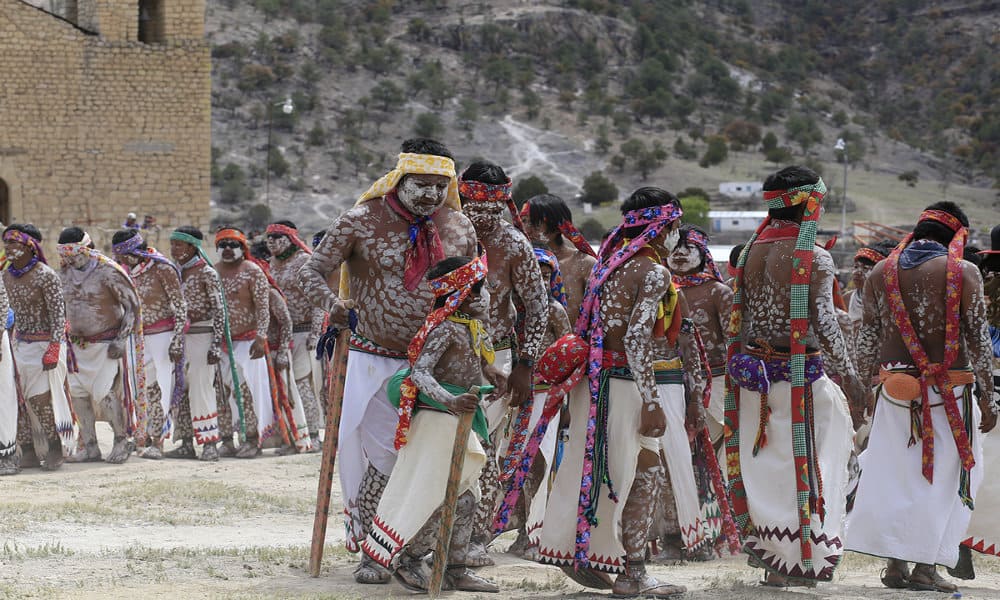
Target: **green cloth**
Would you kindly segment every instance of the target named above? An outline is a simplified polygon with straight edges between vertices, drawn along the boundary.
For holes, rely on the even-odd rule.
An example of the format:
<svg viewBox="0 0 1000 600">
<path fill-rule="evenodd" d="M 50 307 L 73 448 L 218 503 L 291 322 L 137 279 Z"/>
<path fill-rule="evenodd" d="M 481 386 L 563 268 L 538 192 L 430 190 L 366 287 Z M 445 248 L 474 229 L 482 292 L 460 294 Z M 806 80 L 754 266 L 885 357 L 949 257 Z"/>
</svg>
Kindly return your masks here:
<svg viewBox="0 0 1000 600">
<path fill-rule="evenodd" d="M 392 375 L 387 384 L 387 396 L 392 405 L 398 409 L 400 405 L 401 391 L 400 389 L 403 381 L 412 372 L 409 366 Z M 484 440 L 489 438 L 489 431 L 486 417 L 481 406 L 477 406 L 474 414 L 472 427 L 475 432 Z M 449 412 L 443 405 L 429 397 L 421 390 L 418 396 L 417 403 L 413 410 L 415 414 L 422 406 L 441 412 Z M 454 395 L 458 395 L 469 392 L 468 388 L 444 382 L 438 382 L 444 389 Z M 486 394 L 491 393 L 495 387 L 491 385 L 481 385 L 479 392 L 480 401 Z"/>
</svg>

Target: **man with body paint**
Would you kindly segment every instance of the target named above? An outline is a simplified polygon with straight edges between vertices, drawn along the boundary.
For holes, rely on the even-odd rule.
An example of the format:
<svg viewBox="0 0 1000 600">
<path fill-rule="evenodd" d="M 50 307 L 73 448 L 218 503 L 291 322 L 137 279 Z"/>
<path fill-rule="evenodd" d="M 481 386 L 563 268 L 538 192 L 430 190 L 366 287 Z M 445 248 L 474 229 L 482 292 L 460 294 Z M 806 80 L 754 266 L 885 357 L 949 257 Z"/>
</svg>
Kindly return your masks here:
<svg viewBox="0 0 1000 600">
<path fill-rule="evenodd" d="M 547 286 L 541 281 L 538 263 L 531 244 L 525 234 L 511 196 L 512 182 L 498 165 L 483 161 L 471 163 L 458 180 L 463 212 L 473 224 L 482 251 L 486 254 L 489 263 L 490 308 L 487 323 L 497 354 L 496 367 L 509 377 L 510 398 L 495 398 L 485 406 L 491 435 L 487 443 L 488 460 L 481 483 L 483 493 L 468 561 L 471 566 L 486 566 L 494 563 L 487 554 L 486 546 L 492 539 L 492 527 L 496 512 L 500 487 L 498 479 L 497 458 L 504 455 L 514 428 L 525 425 L 509 413 L 533 413 L 536 418 L 527 420 L 527 430 L 531 431 L 541 413 L 523 405 L 531 396 L 532 375 L 535 362 L 544 348 L 542 344 L 548 319 Z M 514 325 L 517 319 L 523 323 L 523 343 L 516 343 Z M 515 225 L 505 221 L 501 215 L 509 210 Z"/>
<path fill-rule="evenodd" d="M 57 247 L 63 264 L 59 272 L 65 300 L 69 334 L 75 365 L 69 369 L 68 381 L 74 408 L 80 424 L 81 448 L 68 459 L 72 462 L 90 462 L 102 459 L 94 427 L 99 414 L 109 421 L 114 432 L 114 445 L 105 462 L 116 464 L 126 462 L 133 448 L 128 438 L 135 434 L 141 439 L 146 435 L 144 431 L 135 431 L 137 406 L 144 411 L 145 379 L 140 356 L 137 363 L 130 349 L 142 347 L 131 336 L 143 334 L 139 296 L 131 279 L 121 266 L 94 249 L 88 235 L 79 227 L 68 227 L 61 232 Z M 141 389 L 135 388 L 135 381 L 140 382 Z"/>
<path fill-rule="evenodd" d="M 983 473 L 982 435 L 996 426 L 996 406 L 993 402 L 992 353 L 981 274 L 974 264 L 962 259 L 969 218 L 952 202 L 939 202 L 926 207 L 912 233 L 883 261 L 874 267 L 865 285 L 865 315 L 858 342 L 860 376 L 867 378 L 877 375 L 880 382 L 868 447 L 860 456 L 861 477 L 854 506 L 847 523 L 845 548 L 889 559 L 881 582 L 887 587 L 953 592 L 958 588 L 938 575 L 935 565 L 956 566 L 959 544 L 964 540 Z M 911 573 L 907 562 L 916 563 Z"/>
<path fill-rule="evenodd" d="M 184 365 L 183 346 L 184 330 L 187 324 L 187 309 L 181 289 L 180 270 L 165 256 L 148 246 L 137 229 L 128 228 L 116 232 L 112 238 L 112 248 L 115 259 L 127 270 L 135 285 L 141 301 L 147 390 L 147 412 L 145 417 L 147 446 L 139 450 L 141 458 L 162 459 L 163 440 L 170 434 L 172 427 L 171 408 L 179 404 L 180 396 L 183 392 L 183 371 Z"/>
<path fill-rule="evenodd" d="M 312 302 L 330 313 L 331 324 L 346 328 L 350 322 L 342 301 L 328 288 L 328 277 L 344 264 L 347 272 L 342 280 L 341 295 L 346 298 L 348 291 L 357 304 L 357 326 L 351 337 L 339 434 L 338 466 L 347 522 L 346 548 L 356 552 L 367 534 L 397 454 L 393 443 L 398 414 L 387 398 L 386 385 L 390 377 L 407 364 L 407 348 L 433 305 L 434 296 L 423 280 L 428 268 L 446 256 L 477 257 L 475 230 L 469 220 L 461 214 L 453 156 L 440 142 L 420 138 L 404 141 L 396 167 L 365 192 L 354 207 L 337 218 L 300 272 L 302 290 Z M 360 583 L 388 583 L 391 574 L 364 555 L 354 577 Z"/>
</svg>

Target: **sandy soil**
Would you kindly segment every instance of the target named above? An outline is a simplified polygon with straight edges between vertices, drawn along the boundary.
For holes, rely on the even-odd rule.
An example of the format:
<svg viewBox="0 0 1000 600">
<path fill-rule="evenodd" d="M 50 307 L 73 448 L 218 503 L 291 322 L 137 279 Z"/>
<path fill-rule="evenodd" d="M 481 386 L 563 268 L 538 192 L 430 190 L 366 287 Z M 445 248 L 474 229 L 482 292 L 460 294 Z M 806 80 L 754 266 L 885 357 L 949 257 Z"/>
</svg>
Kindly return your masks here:
<svg viewBox="0 0 1000 600">
<path fill-rule="evenodd" d="M 270 450 L 258 460 L 227 459 L 211 465 L 194 461 L 150 461 L 133 457 L 121 467 L 103 464 L 68 465 L 54 474 L 32 469 L 0 482 L 4 500 L 0 507 L 0 598 L 62 598 L 110 600 L 116 598 L 295 598 L 299 599 L 398 598 L 411 596 L 398 585 L 358 586 L 351 575 L 355 558 L 342 549 L 343 530 L 339 519 L 331 521 L 321 577 L 313 579 L 307 574 L 308 552 L 314 512 L 319 455 L 275 457 Z M 945 598 L 942 594 L 887 591 L 877 579 L 882 564 L 874 558 L 848 554 L 833 582 L 814 589 L 774 590 L 755 586 L 761 572 L 749 569 L 740 557 L 676 566 L 651 566 L 653 574 L 688 587 L 690 599 L 749 599 L 778 598 L 856 599 Z M 497 566 L 482 571 L 502 586 L 501 598 L 586 598 L 607 596 L 586 591 L 564 577 L 559 570 L 516 559 L 500 552 L 512 541 L 505 537 L 495 543 Z M 961 588 L 965 598 L 1000 598 L 1000 561 L 976 556 L 979 578 Z M 99 423 L 103 450 L 110 450 L 110 429 Z M 475 598 L 473 594 L 449 596 Z"/>
</svg>

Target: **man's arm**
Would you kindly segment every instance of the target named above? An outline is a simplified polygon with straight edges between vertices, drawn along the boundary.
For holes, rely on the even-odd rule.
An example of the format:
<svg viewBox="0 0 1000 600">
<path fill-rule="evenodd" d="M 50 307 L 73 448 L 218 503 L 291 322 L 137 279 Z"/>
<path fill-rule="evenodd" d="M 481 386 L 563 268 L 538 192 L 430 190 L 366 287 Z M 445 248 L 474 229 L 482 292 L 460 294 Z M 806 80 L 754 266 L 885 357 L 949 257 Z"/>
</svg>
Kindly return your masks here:
<svg viewBox="0 0 1000 600">
<path fill-rule="evenodd" d="M 249 267 L 251 294 L 254 305 L 254 322 L 258 338 L 266 338 L 268 327 L 270 320 L 269 303 L 270 285 L 262 270 L 258 267 L 249 262 L 245 264 Z"/>
<path fill-rule="evenodd" d="M 655 380 L 653 369 L 654 348 L 652 338 L 660 302 L 669 292 L 669 274 L 664 267 L 655 266 L 643 275 L 637 275 L 643 279 L 637 287 L 637 295 L 623 341 L 630 369 L 643 402 L 639 434 L 647 436 L 658 436 L 664 434 L 666 423 Z"/>
<path fill-rule="evenodd" d="M 728 332 L 732 308 L 732 302 L 734 293 L 732 289 L 723 283 L 718 283 L 718 285 L 714 285 L 711 294 L 717 313 L 720 327 L 724 339 L 728 337 Z"/>
<path fill-rule="evenodd" d="M 269 290 L 270 296 L 269 307 L 270 311 L 278 325 L 279 337 L 277 340 L 269 340 L 269 348 L 276 353 L 275 362 L 281 368 L 287 367 L 287 352 L 290 347 L 292 336 L 293 324 L 291 316 L 286 302 L 277 290 L 273 288 Z"/>
<path fill-rule="evenodd" d="M 553 339 L 557 340 L 564 335 L 572 331 L 571 326 L 565 308 L 557 302 L 549 301 L 548 326 L 549 331 L 552 335 Z M 547 349 L 542 349 L 543 353 Z"/>
<path fill-rule="evenodd" d="M 43 300 L 46 304 L 46 313 L 49 317 L 47 326 L 50 333 L 50 343 L 60 344 L 65 340 L 66 324 L 66 315 L 65 304 L 61 280 L 53 270 L 39 270 L 39 276 L 38 283 L 41 288 Z"/>
<path fill-rule="evenodd" d="M 121 324 L 114 341 L 109 348 L 109 358 L 120 358 L 131 335 L 136 332 L 141 312 L 141 302 L 132 282 L 126 276 L 112 267 L 108 266 L 104 275 L 109 288 L 123 310 Z"/>
<path fill-rule="evenodd" d="M 863 290 L 864 308 L 862 324 L 858 333 L 856 344 L 858 376 L 867 382 L 875 373 L 875 367 L 878 359 L 882 335 L 882 313 L 880 299 L 875 290 L 875 281 L 882 279 L 882 269 L 877 265 L 866 281 Z"/>
<path fill-rule="evenodd" d="M 435 367 L 442 359 L 447 351 L 458 338 L 456 329 L 445 323 L 432 330 L 428 336 L 422 351 L 413 365 L 410 376 L 414 383 L 422 393 L 456 413 L 474 410 L 475 406 L 468 410 L 464 402 L 460 404 L 459 400 L 466 395 L 455 396 L 443 388 L 435 378 L 433 372 Z"/>
<path fill-rule="evenodd" d="M 183 295 L 180 278 L 175 270 L 168 265 L 159 264 L 155 272 L 166 295 L 174 321 L 174 325 L 169 350 L 170 359 L 176 363 L 181 358 L 183 343 L 183 335 L 187 320 L 187 305 Z"/>
<path fill-rule="evenodd" d="M 338 295 L 332 292 L 327 284 L 327 275 L 334 271 L 351 256 L 362 216 L 363 205 L 348 211 L 335 220 L 316 249 L 299 271 L 299 284 L 303 292 L 315 306 L 323 310 L 329 310 L 338 299 Z"/>
<path fill-rule="evenodd" d="M 978 400 L 983 416 L 983 423 L 986 424 L 987 416 L 993 413 L 993 385 L 992 364 L 993 354 L 986 309 L 983 293 L 983 283 L 978 269 L 967 263 L 963 263 L 962 301 L 960 314 L 962 334 L 968 354 L 968 359 L 973 369 L 980 392 Z M 995 423 L 996 418 L 993 414 L 990 427 L 984 430 L 989 431 Z"/>
<path fill-rule="evenodd" d="M 512 292 L 518 296 L 524 308 L 524 346 L 518 349 L 518 361 L 512 368 L 508 379 L 511 395 L 510 402 L 511 406 L 520 406 L 530 398 L 534 361 L 540 356 L 548 319 L 548 293 L 545 285 L 541 280 L 540 268 L 529 243 L 523 238 L 518 238 L 516 246 L 509 259 L 510 263 Z M 531 362 L 521 362 L 526 358 Z"/>
<path fill-rule="evenodd" d="M 689 316 L 689 307 L 683 293 L 680 292 L 677 313 L 674 318 L 683 318 L 678 339 L 679 345 L 679 352 L 683 362 L 685 376 L 688 384 L 687 389 L 688 424 L 699 430 L 704 424 L 703 410 L 698 412 L 697 408 L 703 408 L 703 402 L 707 381 L 706 373 L 710 370 L 709 365 L 702 363 L 701 356 L 696 337 L 696 326 Z"/>
<path fill-rule="evenodd" d="M 215 364 L 220 361 L 223 341 L 225 330 L 226 316 L 224 301 L 224 293 L 219 275 L 213 268 L 206 266 L 201 269 L 203 292 L 206 296 L 212 320 L 212 342 L 208 354 L 208 364 Z"/>
<path fill-rule="evenodd" d="M 833 301 L 835 270 L 835 266 L 831 257 L 826 251 L 814 250 L 814 261 L 810 286 L 811 312 L 811 326 L 833 372 L 840 376 L 843 388 L 848 398 L 852 416 L 856 428 L 862 424 L 865 409 L 868 405 L 871 395 L 870 386 L 860 380 L 847 348 Z"/>
</svg>

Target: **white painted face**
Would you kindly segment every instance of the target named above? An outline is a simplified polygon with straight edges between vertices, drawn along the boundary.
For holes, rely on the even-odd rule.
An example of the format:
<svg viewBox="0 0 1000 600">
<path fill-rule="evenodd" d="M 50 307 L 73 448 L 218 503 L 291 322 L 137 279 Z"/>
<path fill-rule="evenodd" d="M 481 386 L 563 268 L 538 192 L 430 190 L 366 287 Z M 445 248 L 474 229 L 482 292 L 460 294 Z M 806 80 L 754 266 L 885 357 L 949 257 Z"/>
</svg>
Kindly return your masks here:
<svg viewBox="0 0 1000 600">
<path fill-rule="evenodd" d="M 491 231 L 501 224 L 503 211 L 507 209 L 506 205 L 498 202 L 488 202 L 468 201 L 463 206 L 463 213 L 469 218 L 477 232 L 481 233 Z"/>
<path fill-rule="evenodd" d="M 91 257 L 87 254 L 77 254 L 66 259 L 66 263 L 72 268 L 79 270 L 85 269 L 91 261 Z"/>
<path fill-rule="evenodd" d="M 12 263 L 16 263 L 25 258 L 30 252 L 25 245 L 14 241 L 7 241 L 4 245 L 6 254 Z"/>
<path fill-rule="evenodd" d="M 421 216 L 429 216 L 438 211 L 447 199 L 447 193 L 451 178 L 439 175 L 409 174 L 404 177 L 396 189 L 397 196 L 401 204 L 414 215 Z"/>
<path fill-rule="evenodd" d="M 468 309 L 468 313 L 473 317 L 482 320 L 487 319 L 489 315 L 490 299 L 490 294 L 486 285 L 483 285 L 478 295 L 470 295 L 465 304 Z"/>
<path fill-rule="evenodd" d="M 131 254 L 121 254 L 115 253 L 114 256 L 115 259 L 119 264 L 130 267 L 133 267 L 137 265 L 139 261 L 139 257 Z"/>
<path fill-rule="evenodd" d="M 266 246 L 272 255 L 277 255 L 282 254 L 288 250 L 291 246 L 291 241 L 286 235 L 272 234 L 268 234 L 266 240 Z"/>
<path fill-rule="evenodd" d="M 667 262 L 670 269 L 674 272 L 680 274 L 686 274 L 697 270 L 701 261 L 700 253 L 697 247 L 689 244 L 677 244 L 674 249 L 668 256 Z"/>
<path fill-rule="evenodd" d="M 243 249 L 237 242 L 229 240 L 222 240 L 217 246 L 222 262 L 229 263 L 237 262 L 243 258 Z"/>
</svg>

